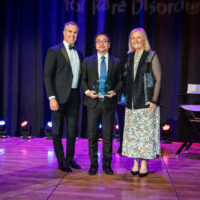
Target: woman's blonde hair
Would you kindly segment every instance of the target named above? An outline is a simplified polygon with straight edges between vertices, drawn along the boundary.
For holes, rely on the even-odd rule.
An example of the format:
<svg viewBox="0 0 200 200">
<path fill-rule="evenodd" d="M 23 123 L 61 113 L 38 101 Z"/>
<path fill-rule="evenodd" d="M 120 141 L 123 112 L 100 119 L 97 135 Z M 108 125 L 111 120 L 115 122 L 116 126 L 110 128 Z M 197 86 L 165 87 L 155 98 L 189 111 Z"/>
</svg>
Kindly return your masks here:
<svg viewBox="0 0 200 200">
<path fill-rule="evenodd" d="M 132 33 L 137 32 L 141 32 L 142 36 L 144 40 L 144 50 L 148 51 L 149 50 L 151 49 L 147 36 L 147 35 L 144 29 L 139 27 L 134 29 L 130 32 L 129 36 L 129 40 L 128 45 L 129 49 L 128 53 L 134 52 L 135 50 L 131 45 L 131 41 L 130 43 Z"/>
</svg>

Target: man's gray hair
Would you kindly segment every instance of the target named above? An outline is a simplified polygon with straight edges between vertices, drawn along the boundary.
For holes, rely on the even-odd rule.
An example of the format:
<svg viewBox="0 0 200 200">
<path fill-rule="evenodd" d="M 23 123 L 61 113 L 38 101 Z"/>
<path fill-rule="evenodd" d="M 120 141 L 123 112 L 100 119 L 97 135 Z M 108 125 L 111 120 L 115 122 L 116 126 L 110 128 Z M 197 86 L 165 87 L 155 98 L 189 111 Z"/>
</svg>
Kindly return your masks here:
<svg viewBox="0 0 200 200">
<path fill-rule="evenodd" d="M 66 26 L 72 25 L 76 26 L 79 32 L 79 28 L 76 22 L 72 21 L 70 21 L 64 24 L 64 30 L 68 27 Z"/>
</svg>

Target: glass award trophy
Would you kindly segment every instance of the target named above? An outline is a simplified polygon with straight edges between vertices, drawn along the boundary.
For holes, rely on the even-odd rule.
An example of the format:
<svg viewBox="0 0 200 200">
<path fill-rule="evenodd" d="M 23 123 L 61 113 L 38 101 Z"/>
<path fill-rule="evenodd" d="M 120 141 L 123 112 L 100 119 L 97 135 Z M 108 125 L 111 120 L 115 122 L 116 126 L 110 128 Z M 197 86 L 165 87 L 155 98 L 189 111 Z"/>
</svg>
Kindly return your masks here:
<svg viewBox="0 0 200 200">
<path fill-rule="evenodd" d="M 93 88 L 96 93 L 96 94 L 103 95 L 109 95 L 108 91 L 110 91 L 111 87 L 111 83 L 110 81 L 105 78 L 107 77 L 102 77 L 98 78 L 98 79 L 94 81 L 93 86 Z"/>
</svg>

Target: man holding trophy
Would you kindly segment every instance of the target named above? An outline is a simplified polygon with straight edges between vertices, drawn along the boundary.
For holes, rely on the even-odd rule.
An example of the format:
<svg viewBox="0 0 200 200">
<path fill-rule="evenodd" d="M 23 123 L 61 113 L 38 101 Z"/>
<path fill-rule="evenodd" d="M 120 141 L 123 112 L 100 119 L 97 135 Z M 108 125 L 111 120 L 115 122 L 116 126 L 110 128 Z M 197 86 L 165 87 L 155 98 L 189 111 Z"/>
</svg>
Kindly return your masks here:
<svg viewBox="0 0 200 200">
<path fill-rule="evenodd" d="M 108 53 L 111 43 L 110 38 L 107 34 L 103 33 L 98 33 L 95 38 L 95 45 L 97 52 L 95 55 L 85 58 L 82 65 L 82 74 L 81 83 L 83 91 L 85 94 L 84 99 L 84 103 L 87 107 L 88 126 L 89 148 L 89 154 L 91 165 L 88 174 L 93 175 L 98 172 L 98 126 L 101 120 L 102 123 L 103 143 L 103 171 L 107 174 L 112 175 L 113 171 L 111 167 L 112 153 L 112 142 L 114 126 L 115 109 L 117 105 L 117 98 L 116 94 L 121 90 L 123 82 L 122 81 L 122 67 L 119 59 L 112 56 Z"/>
</svg>

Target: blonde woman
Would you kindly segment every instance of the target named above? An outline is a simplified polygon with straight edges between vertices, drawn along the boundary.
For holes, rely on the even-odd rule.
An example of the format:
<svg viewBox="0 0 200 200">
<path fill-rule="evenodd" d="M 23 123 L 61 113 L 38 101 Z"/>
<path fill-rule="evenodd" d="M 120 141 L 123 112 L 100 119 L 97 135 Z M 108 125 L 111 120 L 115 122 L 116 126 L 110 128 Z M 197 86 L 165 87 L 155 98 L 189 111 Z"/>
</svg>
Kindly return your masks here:
<svg viewBox="0 0 200 200">
<path fill-rule="evenodd" d="M 160 118 L 159 97 L 161 85 L 161 66 L 156 52 L 151 50 L 151 49 L 145 30 L 142 28 L 137 28 L 132 30 L 129 36 L 129 49 L 127 63 L 127 84 L 126 86 L 127 92 L 126 96 L 127 100 L 125 115 L 124 135 L 123 142 L 122 151 L 122 155 L 129 157 L 134 158 L 134 163 L 131 172 L 132 175 L 138 175 L 142 178 L 148 174 L 148 167 L 147 160 L 156 158 L 157 155 L 160 155 Z"/>
</svg>

